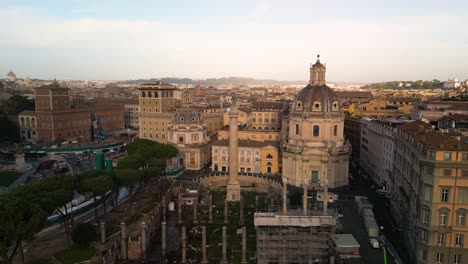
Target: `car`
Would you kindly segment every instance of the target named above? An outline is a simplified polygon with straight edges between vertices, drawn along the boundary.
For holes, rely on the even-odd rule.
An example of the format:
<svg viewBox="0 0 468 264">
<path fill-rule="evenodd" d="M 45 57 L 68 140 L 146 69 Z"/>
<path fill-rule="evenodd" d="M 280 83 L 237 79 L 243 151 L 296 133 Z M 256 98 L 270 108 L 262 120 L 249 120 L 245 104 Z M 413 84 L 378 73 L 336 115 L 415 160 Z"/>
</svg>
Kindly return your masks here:
<svg viewBox="0 0 468 264">
<path fill-rule="evenodd" d="M 343 218 L 344 217 L 343 212 L 341 209 L 337 209 L 339 210 L 336 212 L 338 212 L 338 216 L 339 218 Z"/>
<path fill-rule="evenodd" d="M 380 248 L 380 246 L 379 241 L 375 238 L 369 238 L 369 240 L 368 240 L 370 245 L 371 245 L 372 248 L 376 249 Z"/>
<path fill-rule="evenodd" d="M 380 197 L 388 197 L 389 195 L 389 191 L 387 190 L 382 189 L 378 189 L 377 191 L 376 189 L 376 194 Z"/>
</svg>

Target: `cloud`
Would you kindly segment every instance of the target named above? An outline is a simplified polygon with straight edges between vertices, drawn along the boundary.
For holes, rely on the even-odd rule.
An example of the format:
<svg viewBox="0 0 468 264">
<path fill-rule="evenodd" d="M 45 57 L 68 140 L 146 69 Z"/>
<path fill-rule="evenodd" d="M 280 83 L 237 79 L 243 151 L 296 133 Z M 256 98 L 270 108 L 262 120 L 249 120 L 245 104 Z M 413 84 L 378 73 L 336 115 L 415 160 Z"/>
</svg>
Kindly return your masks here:
<svg viewBox="0 0 468 264">
<path fill-rule="evenodd" d="M 0 25 L 9 25 L 0 27 L 0 41 L 0 48 L 9 47 L 11 53 L 8 61 L 13 69 L 15 65 L 21 65 L 30 72 L 38 72 L 35 77 L 55 76 L 63 78 L 118 79 L 171 76 L 201 78 L 225 76 L 248 76 L 262 78 L 289 79 L 307 79 L 308 63 L 315 60 L 316 51 L 320 50 L 324 59 L 329 65 L 329 75 L 332 79 L 361 81 L 385 79 L 431 79 L 441 71 L 449 76 L 461 74 L 461 68 L 466 67 L 466 62 L 460 62 L 456 59 L 468 55 L 467 39 L 468 33 L 456 14 L 443 14 L 388 18 L 380 20 L 358 19 L 320 20 L 299 24 L 261 23 L 262 18 L 270 8 L 268 1 L 258 1 L 254 10 L 254 16 L 260 23 L 240 21 L 201 26 L 196 24 L 172 24 L 149 20 L 78 18 L 52 18 L 27 7 L 12 7 L 0 9 Z M 41 62 L 50 66 L 39 69 L 33 68 L 35 58 L 41 58 Z M 16 56 L 31 55 L 31 61 L 20 62 Z M 451 62 L 452 68 L 440 67 Z M 54 64 L 48 60 L 60 61 Z M 449 74 L 448 70 L 457 72 Z M 47 56 L 44 61 L 41 56 Z"/>
</svg>

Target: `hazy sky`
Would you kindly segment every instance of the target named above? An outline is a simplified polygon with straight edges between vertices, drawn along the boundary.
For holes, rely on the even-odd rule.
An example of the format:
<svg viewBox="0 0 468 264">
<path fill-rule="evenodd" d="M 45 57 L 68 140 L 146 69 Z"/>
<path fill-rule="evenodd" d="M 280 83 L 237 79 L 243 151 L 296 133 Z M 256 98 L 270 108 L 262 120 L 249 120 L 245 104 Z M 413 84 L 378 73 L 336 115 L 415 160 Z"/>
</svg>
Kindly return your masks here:
<svg viewBox="0 0 468 264">
<path fill-rule="evenodd" d="M 106 1 L 92 0 L 20 1 L 0 0 L 0 79 L 11 69 L 20 77 L 70 79 L 125 79 L 170 77 L 211 78 L 230 76 L 265 78 L 281 80 L 307 80 L 309 62 L 314 62 L 318 50 L 327 66 L 327 80 L 363 82 L 392 80 L 445 79 L 452 77 L 468 79 L 468 1 L 425 0 L 421 1 L 331 0 L 279 1 L 257 0 L 185 0 L 118 0 Z"/>
</svg>

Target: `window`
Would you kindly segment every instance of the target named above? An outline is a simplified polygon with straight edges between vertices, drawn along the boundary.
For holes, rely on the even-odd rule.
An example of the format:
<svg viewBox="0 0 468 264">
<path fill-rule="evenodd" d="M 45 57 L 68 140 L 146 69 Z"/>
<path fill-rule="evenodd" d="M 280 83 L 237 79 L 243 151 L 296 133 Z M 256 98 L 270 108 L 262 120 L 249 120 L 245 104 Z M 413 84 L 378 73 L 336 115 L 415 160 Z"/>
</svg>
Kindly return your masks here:
<svg viewBox="0 0 468 264">
<path fill-rule="evenodd" d="M 462 160 L 466 160 L 464 161 L 468 160 L 468 152 L 464 153 L 462 153 Z"/>
<path fill-rule="evenodd" d="M 458 211 L 457 214 L 457 226 L 465 226 L 466 211 L 462 210 L 463 211 Z"/>
<path fill-rule="evenodd" d="M 467 204 L 468 202 L 468 188 L 460 188 L 459 191 L 458 199 L 458 203 L 463 204 Z"/>
<path fill-rule="evenodd" d="M 442 263 L 443 261 L 443 253 L 437 253 L 436 259 L 437 263 Z"/>
<path fill-rule="evenodd" d="M 269 154 L 265 157 L 268 159 L 273 159 L 273 156 L 270 154 Z"/>
<path fill-rule="evenodd" d="M 451 176 L 451 169 L 444 169 L 444 176 Z"/>
<path fill-rule="evenodd" d="M 446 211 L 442 211 L 441 213 L 440 211 L 439 220 L 439 226 L 441 227 L 445 227 L 447 222 L 447 213 Z"/>
<path fill-rule="evenodd" d="M 424 200 L 428 201 L 432 201 L 433 187 L 428 185 L 424 185 Z"/>
<path fill-rule="evenodd" d="M 422 229 L 421 232 L 421 240 L 427 242 L 428 242 L 428 232 L 426 230 Z"/>
<path fill-rule="evenodd" d="M 451 152 L 444 152 L 444 160 L 451 160 Z"/>
<path fill-rule="evenodd" d="M 423 256 L 421 256 L 423 260 L 427 260 L 427 251 L 426 250 L 422 250 L 422 254 L 421 255 Z"/>
<path fill-rule="evenodd" d="M 456 264 L 460 264 L 462 263 L 461 260 L 461 255 L 457 254 L 455 254 L 454 257 L 454 262 L 452 263 Z"/>
<path fill-rule="evenodd" d="M 333 131 L 333 135 L 336 136 L 337 136 L 338 130 L 338 125 L 334 125 Z"/>
<path fill-rule="evenodd" d="M 438 245 L 445 245 L 445 236 L 446 238 L 445 234 L 439 234 L 438 237 Z"/>
<path fill-rule="evenodd" d="M 449 189 L 445 187 L 441 189 L 441 202 L 448 202 L 449 198 Z"/>
<path fill-rule="evenodd" d="M 423 224 L 426 226 L 430 226 L 430 221 L 431 213 L 429 209 L 424 209 L 423 214 Z"/>
<path fill-rule="evenodd" d="M 296 124 L 295 127 L 295 134 L 298 135 L 300 134 L 300 128 L 299 124 Z"/>
<path fill-rule="evenodd" d="M 462 171 L 461 169 L 461 175 L 464 177 L 468 177 L 468 170 L 467 169 L 463 169 Z"/>
<path fill-rule="evenodd" d="M 463 246 L 464 235 L 462 234 L 456 234 L 455 239 L 455 246 L 461 247 L 462 246 Z"/>
<path fill-rule="evenodd" d="M 318 175 L 318 171 L 312 171 L 311 173 L 311 177 L 312 183 L 313 183 L 317 184 L 319 181 Z"/>
<path fill-rule="evenodd" d="M 314 125 L 313 128 L 313 135 L 314 137 L 318 137 L 319 135 L 319 126 L 318 125 Z"/>
</svg>

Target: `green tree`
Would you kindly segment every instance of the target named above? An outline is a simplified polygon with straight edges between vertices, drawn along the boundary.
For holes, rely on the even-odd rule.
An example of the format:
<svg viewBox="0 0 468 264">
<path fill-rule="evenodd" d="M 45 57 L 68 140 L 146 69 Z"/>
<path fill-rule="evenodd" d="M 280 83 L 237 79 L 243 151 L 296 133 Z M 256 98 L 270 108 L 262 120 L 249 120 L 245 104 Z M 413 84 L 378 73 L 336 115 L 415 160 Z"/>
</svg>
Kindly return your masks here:
<svg viewBox="0 0 468 264">
<path fill-rule="evenodd" d="M 127 188 L 129 195 L 130 200 L 132 200 L 132 194 L 135 184 L 139 182 L 141 178 L 141 174 L 139 171 L 130 169 L 125 169 L 123 170 L 116 170 L 114 174 L 114 180 L 115 184 L 118 188 L 123 187 L 127 187 Z M 118 191 L 116 196 L 117 197 L 118 195 Z"/>
<path fill-rule="evenodd" d="M 63 226 L 67 236 L 67 241 L 70 242 L 71 234 L 70 226 L 73 226 L 73 218 L 69 209 L 66 205 L 73 199 L 77 176 L 71 175 L 59 175 L 44 179 L 39 182 L 34 184 L 24 185 L 20 186 L 12 191 L 13 194 L 20 196 L 33 201 L 41 207 L 43 211 L 50 215 L 54 213 L 59 213 L 61 221 L 60 224 Z"/>
<path fill-rule="evenodd" d="M 13 258 L 19 248 L 19 250 L 21 263 L 24 263 L 24 259 L 22 247 L 22 240 L 32 240 L 35 234 L 39 232 L 44 226 L 46 219 L 46 214 L 39 205 L 30 200 L 25 197 L 20 196 L 14 193 L 0 196 L 0 253 L 9 263 L 12 263 Z M 13 246 L 13 250 L 9 252 L 10 246 Z"/>
<path fill-rule="evenodd" d="M 79 193 L 84 194 L 92 194 L 94 202 L 94 207 L 96 222 L 98 217 L 97 208 L 98 207 L 97 200 L 97 196 L 101 196 L 101 200 L 103 204 L 104 216 L 107 212 L 106 203 L 106 198 L 105 194 L 112 188 L 112 181 L 111 176 L 103 171 L 96 171 L 101 173 L 96 175 L 94 171 L 92 173 L 79 175 L 77 185 L 77 189 Z"/>
<path fill-rule="evenodd" d="M 126 169 L 136 170 L 140 169 L 144 164 L 143 164 L 142 160 L 141 160 L 136 157 L 134 157 L 138 155 L 133 155 L 135 156 L 130 156 L 120 159 L 117 164 L 117 170 L 128 170 Z"/>
<path fill-rule="evenodd" d="M 29 100 L 27 97 L 19 95 L 15 95 L 11 97 L 4 103 L 3 109 L 6 114 L 11 115 L 17 115 L 21 112 L 25 110 L 32 110 L 32 112 L 35 108 L 35 104 L 34 100 Z"/>
</svg>

